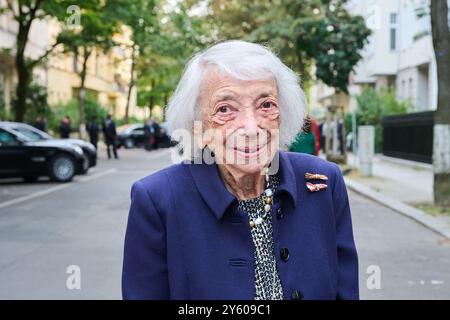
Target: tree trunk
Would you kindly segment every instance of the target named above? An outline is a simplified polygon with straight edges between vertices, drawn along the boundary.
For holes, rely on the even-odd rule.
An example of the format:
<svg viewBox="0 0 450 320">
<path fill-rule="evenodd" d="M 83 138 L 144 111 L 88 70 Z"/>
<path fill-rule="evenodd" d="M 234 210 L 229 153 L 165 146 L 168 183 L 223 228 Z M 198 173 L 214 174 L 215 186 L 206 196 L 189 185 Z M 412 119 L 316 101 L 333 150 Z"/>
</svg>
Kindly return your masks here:
<svg viewBox="0 0 450 320">
<path fill-rule="evenodd" d="M 166 120 L 166 115 L 167 107 L 169 99 L 169 94 L 170 93 L 166 92 L 164 94 L 164 105 L 162 115 L 163 119 L 162 117 L 162 120 L 164 123 Z"/>
<path fill-rule="evenodd" d="M 154 103 L 155 99 L 153 94 L 150 94 L 148 108 L 149 106 L 150 116 L 151 118 L 152 116 L 152 110 L 154 106 Z M 153 78 L 151 81 L 151 90 L 153 91 L 155 87 L 155 81 Z"/>
<path fill-rule="evenodd" d="M 127 98 L 127 100 L 125 112 L 125 117 L 124 119 L 125 123 L 128 123 L 129 115 L 129 109 L 131 97 L 132 90 L 135 84 L 134 74 L 136 61 L 135 54 L 135 46 L 132 47 L 132 52 L 131 57 L 132 55 L 132 61 L 130 73 L 131 74 L 128 91 Z"/>
<path fill-rule="evenodd" d="M 152 96 L 149 97 L 149 102 L 148 106 L 150 113 L 150 117 L 152 116 L 152 112 L 154 105 L 154 97 Z"/>
<path fill-rule="evenodd" d="M 432 35 L 437 67 L 438 83 L 438 102 L 434 117 L 433 161 L 434 181 L 434 199 L 436 205 L 445 206 L 450 206 L 450 92 L 448 89 L 450 86 L 450 34 L 448 24 L 448 10 L 447 1 L 442 0 L 431 0 L 431 13 Z"/>
<path fill-rule="evenodd" d="M 23 23 L 19 23 L 19 28 L 18 33 L 16 39 L 16 50 L 15 63 L 18 79 L 16 90 L 15 113 L 15 121 L 19 122 L 23 122 L 26 110 L 26 98 L 31 78 L 32 68 L 28 69 L 25 59 L 25 50 L 28 38 L 29 31 L 31 26 L 31 22 L 25 23 L 21 22 Z"/>
<path fill-rule="evenodd" d="M 86 47 L 83 47 L 83 60 L 82 69 L 79 75 L 80 77 L 80 85 L 78 97 L 79 107 L 79 136 L 82 140 L 86 137 L 85 114 L 85 100 L 86 96 L 85 87 L 85 83 L 87 71 L 87 62 L 92 51 L 92 50 Z"/>
</svg>

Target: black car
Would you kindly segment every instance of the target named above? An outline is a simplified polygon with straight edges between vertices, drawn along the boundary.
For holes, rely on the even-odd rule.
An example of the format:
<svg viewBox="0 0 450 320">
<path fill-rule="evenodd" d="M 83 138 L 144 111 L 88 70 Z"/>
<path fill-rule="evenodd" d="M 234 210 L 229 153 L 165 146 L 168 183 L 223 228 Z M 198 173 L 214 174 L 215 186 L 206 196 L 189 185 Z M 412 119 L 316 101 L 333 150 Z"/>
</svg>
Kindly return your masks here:
<svg viewBox="0 0 450 320">
<path fill-rule="evenodd" d="M 127 148 L 140 147 L 144 145 L 145 141 L 145 133 L 143 124 L 127 124 L 117 128 L 117 147 L 123 147 Z"/>
<path fill-rule="evenodd" d="M 144 124 L 127 124 L 117 128 L 118 135 L 117 136 L 117 143 L 119 148 L 123 146 L 126 148 L 141 147 L 145 145 L 145 141 L 146 137 L 144 128 Z M 157 139 L 159 149 L 160 148 L 167 148 L 173 145 L 167 132 L 166 125 L 164 122 L 160 127 L 159 137 Z"/>
<path fill-rule="evenodd" d="M 27 181 L 34 181 L 41 176 L 48 176 L 51 180 L 59 182 L 67 182 L 71 180 L 75 174 L 83 173 L 83 163 L 85 159 L 82 149 L 75 145 L 64 144 L 57 140 L 44 140 L 34 141 L 28 137 L 6 127 L 0 126 L 0 178 L 22 177 Z"/>
<path fill-rule="evenodd" d="M 0 122 L 0 127 L 8 128 L 17 132 L 29 138 L 34 141 L 45 140 L 54 140 L 56 139 L 47 133 L 36 128 L 30 125 L 23 123 L 2 121 L 4 122 Z M 90 143 L 80 139 L 57 139 L 59 141 L 66 144 L 71 145 L 76 145 L 80 147 L 83 151 L 85 157 L 85 161 L 83 165 L 83 174 L 87 173 L 90 167 L 95 167 L 97 160 L 97 154 L 95 146 Z"/>
</svg>

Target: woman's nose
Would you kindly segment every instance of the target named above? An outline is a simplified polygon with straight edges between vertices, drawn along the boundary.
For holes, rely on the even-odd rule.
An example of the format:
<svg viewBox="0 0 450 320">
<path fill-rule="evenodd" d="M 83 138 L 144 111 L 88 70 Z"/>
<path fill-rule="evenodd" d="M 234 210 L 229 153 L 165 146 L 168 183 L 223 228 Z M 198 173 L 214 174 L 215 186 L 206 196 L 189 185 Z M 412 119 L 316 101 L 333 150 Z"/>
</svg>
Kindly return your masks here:
<svg viewBox="0 0 450 320">
<path fill-rule="evenodd" d="M 246 108 L 243 113 L 243 117 L 241 118 L 242 124 L 242 133 L 248 137 L 256 137 L 258 133 L 258 123 L 255 112 L 250 108 Z"/>
</svg>

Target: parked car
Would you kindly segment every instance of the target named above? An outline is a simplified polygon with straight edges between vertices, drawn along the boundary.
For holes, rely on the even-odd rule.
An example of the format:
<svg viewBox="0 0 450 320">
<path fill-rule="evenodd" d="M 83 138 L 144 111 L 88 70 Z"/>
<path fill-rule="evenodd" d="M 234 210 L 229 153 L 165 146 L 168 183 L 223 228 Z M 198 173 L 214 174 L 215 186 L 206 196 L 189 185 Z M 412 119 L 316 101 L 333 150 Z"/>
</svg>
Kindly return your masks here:
<svg viewBox="0 0 450 320">
<path fill-rule="evenodd" d="M 0 124 L 0 178 L 22 177 L 27 181 L 34 181 L 41 176 L 48 176 L 51 180 L 59 182 L 66 182 L 71 181 L 74 175 L 83 172 L 83 165 L 85 158 L 83 151 L 79 146 L 68 144 L 55 139 L 43 140 L 33 140 L 27 136 L 20 133 Z"/>
<path fill-rule="evenodd" d="M 80 139 L 58 139 L 53 137 L 47 133 L 36 128 L 30 125 L 23 123 L 2 121 L 4 122 L 0 122 L 0 126 L 8 128 L 28 137 L 29 138 L 34 141 L 51 140 L 57 140 L 63 143 L 70 145 L 75 145 L 80 147 L 83 151 L 85 157 L 85 161 L 83 165 L 83 174 L 87 173 L 90 167 L 95 167 L 97 160 L 97 154 L 95 146 L 88 142 Z"/>
<path fill-rule="evenodd" d="M 121 126 L 117 128 L 117 148 L 123 147 L 127 148 L 140 147 L 144 145 L 145 139 L 144 124 L 127 124 Z"/>
<path fill-rule="evenodd" d="M 117 129 L 118 135 L 118 147 L 123 147 L 127 148 L 140 147 L 144 146 L 146 138 L 144 128 L 144 124 L 129 124 L 121 126 Z M 158 148 L 167 148 L 173 146 L 173 144 L 167 132 L 167 124 L 163 122 L 160 126 L 160 135 L 158 138 Z"/>
</svg>

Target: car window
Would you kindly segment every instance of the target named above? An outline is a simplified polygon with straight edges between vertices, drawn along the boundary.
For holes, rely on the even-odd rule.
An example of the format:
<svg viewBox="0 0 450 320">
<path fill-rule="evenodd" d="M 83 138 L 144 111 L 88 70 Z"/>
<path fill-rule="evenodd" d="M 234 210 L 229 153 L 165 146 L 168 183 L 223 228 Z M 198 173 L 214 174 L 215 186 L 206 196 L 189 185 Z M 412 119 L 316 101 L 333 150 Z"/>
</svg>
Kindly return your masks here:
<svg viewBox="0 0 450 320">
<path fill-rule="evenodd" d="M 43 137 L 37 133 L 33 131 L 26 128 L 20 127 L 14 127 L 13 130 L 20 133 L 26 137 L 31 141 L 38 141 L 43 140 Z"/>
<path fill-rule="evenodd" d="M 16 137 L 12 134 L 6 131 L 0 129 L 0 146 L 12 146 L 20 144 Z"/>
<path fill-rule="evenodd" d="M 136 128 L 132 130 L 132 133 L 137 134 L 143 134 L 144 132 L 145 131 L 141 128 Z"/>
</svg>

